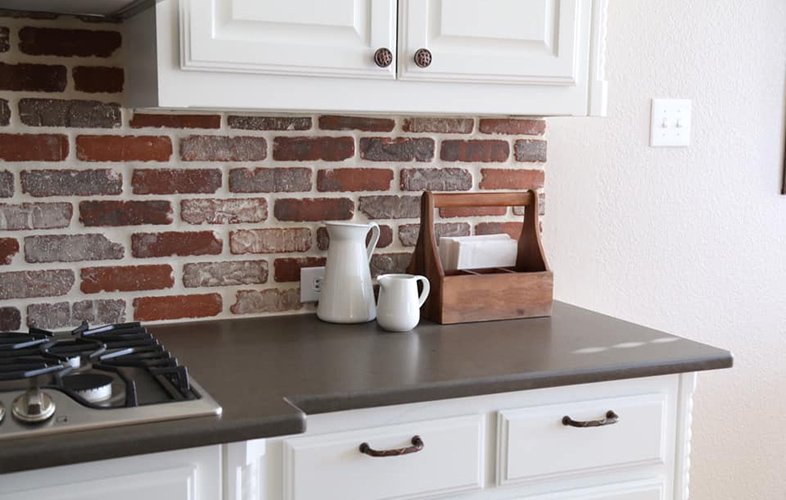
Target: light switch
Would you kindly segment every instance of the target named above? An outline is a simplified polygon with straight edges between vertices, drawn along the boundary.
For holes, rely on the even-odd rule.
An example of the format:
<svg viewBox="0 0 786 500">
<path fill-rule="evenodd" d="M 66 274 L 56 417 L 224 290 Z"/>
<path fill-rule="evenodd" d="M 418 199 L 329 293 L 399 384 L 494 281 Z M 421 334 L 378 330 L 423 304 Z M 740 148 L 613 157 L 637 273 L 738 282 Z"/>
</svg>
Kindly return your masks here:
<svg viewBox="0 0 786 500">
<path fill-rule="evenodd" d="M 687 147 L 690 143 L 691 119 L 691 107 L 692 101 L 688 99 L 652 99 L 651 116 L 650 147 Z"/>
</svg>

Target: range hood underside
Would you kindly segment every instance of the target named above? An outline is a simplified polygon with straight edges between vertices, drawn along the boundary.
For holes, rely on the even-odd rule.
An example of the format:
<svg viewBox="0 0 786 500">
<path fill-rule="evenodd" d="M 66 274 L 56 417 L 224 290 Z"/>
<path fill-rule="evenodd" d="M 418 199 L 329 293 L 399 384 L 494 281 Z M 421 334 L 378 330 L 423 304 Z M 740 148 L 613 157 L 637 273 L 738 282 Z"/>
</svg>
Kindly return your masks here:
<svg viewBox="0 0 786 500">
<path fill-rule="evenodd" d="M 28 12 L 40 12 L 88 16 L 110 19 L 123 19 L 129 17 L 154 4 L 160 0 L 0 0 L 0 10 L 8 10 Z"/>
</svg>

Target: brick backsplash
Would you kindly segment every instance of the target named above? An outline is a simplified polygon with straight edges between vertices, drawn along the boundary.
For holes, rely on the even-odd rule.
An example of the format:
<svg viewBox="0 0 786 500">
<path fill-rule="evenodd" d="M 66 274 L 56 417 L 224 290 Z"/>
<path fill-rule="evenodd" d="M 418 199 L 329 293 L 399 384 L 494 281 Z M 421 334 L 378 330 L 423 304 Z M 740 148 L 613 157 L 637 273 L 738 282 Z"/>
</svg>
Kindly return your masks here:
<svg viewBox="0 0 786 500">
<path fill-rule="evenodd" d="M 462 191 L 542 189 L 546 156 L 546 123 L 538 118 L 422 117 L 370 117 L 299 114 L 291 116 L 238 112 L 171 112 L 122 108 L 124 79 L 122 25 L 91 22 L 69 17 L 49 19 L 0 17 L 0 331 L 27 327 L 64 328 L 81 322 L 166 321 L 290 313 L 314 310 L 299 303 L 299 267 L 322 265 L 329 242 L 322 220 L 376 221 L 381 227 L 381 239 L 371 263 L 374 274 L 405 269 L 418 234 L 419 198 L 421 190 Z M 437 234 L 462 235 L 520 231 L 520 210 L 499 208 L 471 209 L 441 209 Z"/>
</svg>

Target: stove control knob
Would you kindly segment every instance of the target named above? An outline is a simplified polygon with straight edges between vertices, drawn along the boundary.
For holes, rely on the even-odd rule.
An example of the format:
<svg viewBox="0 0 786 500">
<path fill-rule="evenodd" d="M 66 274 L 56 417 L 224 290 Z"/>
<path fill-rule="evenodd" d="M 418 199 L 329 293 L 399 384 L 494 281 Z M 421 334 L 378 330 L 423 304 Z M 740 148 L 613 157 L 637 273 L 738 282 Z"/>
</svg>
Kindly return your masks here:
<svg viewBox="0 0 786 500">
<path fill-rule="evenodd" d="M 18 420 L 25 423 L 41 423 L 51 418 L 55 411 L 55 404 L 52 398 L 46 393 L 37 388 L 31 388 L 23 394 L 16 398 L 13 402 L 11 410 L 14 417 Z"/>
<path fill-rule="evenodd" d="M 3 420 L 5 415 L 5 409 L 1 401 L 0 403 L 0 422 L 1 424 Z"/>
</svg>

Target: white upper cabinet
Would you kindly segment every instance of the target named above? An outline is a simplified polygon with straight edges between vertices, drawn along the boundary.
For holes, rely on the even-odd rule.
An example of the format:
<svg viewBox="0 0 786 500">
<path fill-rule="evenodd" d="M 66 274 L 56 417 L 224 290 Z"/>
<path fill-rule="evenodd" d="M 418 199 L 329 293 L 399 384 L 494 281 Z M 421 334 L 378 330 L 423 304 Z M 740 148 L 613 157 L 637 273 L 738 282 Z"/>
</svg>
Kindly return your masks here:
<svg viewBox="0 0 786 500">
<path fill-rule="evenodd" d="M 312 75 L 395 79 L 395 63 L 383 69 L 372 62 L 376 48 L 394 47 L 396 42 L 396 0 L 183 0 L 181 7 L 183 33 L 183 69 L 243 72 L 276 75 Z"/>
<path fill-rule="evenodd" d="M 401 20 L 399 46 L 400 78 L 407 79 L 450 81 L 470 81 L 519 84 L 575 85 L 578 79 L 580 49 L 587 44 L 584 28 L 590 25 L 590 3 L 577 0 L 401 0 Z M 419 67 L 414 60 L 418 50 L 427 50 L 431 55 L 431 63 L 425 67 Z"/>
<path fill-rule="evenodd" d="M 270 111 L 514 115 L 605 115 L 606 99 L 604 59 L 607 0 L 162 0 L 150 9 L 126 21 L 126 36 L 130 46 L 127 77 L 127 105 L 135 107 L 253 109 Z"/>
</svg>

